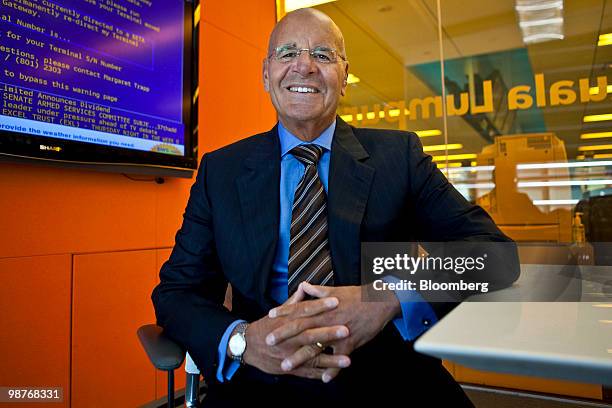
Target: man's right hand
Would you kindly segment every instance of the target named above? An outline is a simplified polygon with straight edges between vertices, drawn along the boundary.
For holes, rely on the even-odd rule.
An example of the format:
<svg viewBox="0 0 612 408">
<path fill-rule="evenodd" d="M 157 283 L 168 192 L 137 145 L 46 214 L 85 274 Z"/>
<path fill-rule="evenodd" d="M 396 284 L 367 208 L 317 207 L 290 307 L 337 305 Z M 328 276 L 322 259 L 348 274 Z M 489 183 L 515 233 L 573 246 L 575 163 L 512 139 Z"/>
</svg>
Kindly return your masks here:
<svg viewBox="0 0 612 408">
<path fill-rule="evenodd" d="M 288 374 L 308 378 L 321 380 L 326 368 L 344 368 L 350 366 L 350 360 L 349 356 L 337 354 L 333 355 L 322 353 L 323 349 L 317 346 L 316 343 L 327 344 L 349 336 L 349 329 L 345 326 L 316 327 L 300 326 L 309 320 L 305 318 L 334 309 L 338 306 L 338 299 L 333 297 L 303 301 L 304 293 L 300 287 L 292 297 L 284 304 L 303 302 L 303 315 L 297 316 L 273 318 L 266 316 L 249 324 L 246 333 L 247 348 L 243 356 L 244 362 L 257 368 L 264 372 L 275 375 L 282 374 Z M 276 345 L 269 345 L 266 338 L 274 329 L 288 323 L 294 324 L 302 330 L 300 335 Z M 293 369 L 289 367 L 281 367 L 281 362 L 304 346 L 311 347 L 312 357 L 307 363 Z"/>
</svg>

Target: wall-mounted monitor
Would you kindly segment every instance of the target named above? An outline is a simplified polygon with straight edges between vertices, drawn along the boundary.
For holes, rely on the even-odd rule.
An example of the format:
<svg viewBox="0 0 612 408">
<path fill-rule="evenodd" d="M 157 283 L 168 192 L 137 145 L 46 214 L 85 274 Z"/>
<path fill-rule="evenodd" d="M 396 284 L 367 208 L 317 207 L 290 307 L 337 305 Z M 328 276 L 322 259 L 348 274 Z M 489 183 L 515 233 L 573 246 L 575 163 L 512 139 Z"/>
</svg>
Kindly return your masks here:
<svg viewBox="0 0 612 408">
<path fill-rule="evenodd" d="M 32 161 L 121 172 L 190 177 L 197 164 L 197 138 L 193 97 L 197 82 L 195 78 L 197 61 L 193 19 L 193 3 L 176 0 L 3 0 L 0 9 L 0 159 L 12 161 Z"/>
</svg>

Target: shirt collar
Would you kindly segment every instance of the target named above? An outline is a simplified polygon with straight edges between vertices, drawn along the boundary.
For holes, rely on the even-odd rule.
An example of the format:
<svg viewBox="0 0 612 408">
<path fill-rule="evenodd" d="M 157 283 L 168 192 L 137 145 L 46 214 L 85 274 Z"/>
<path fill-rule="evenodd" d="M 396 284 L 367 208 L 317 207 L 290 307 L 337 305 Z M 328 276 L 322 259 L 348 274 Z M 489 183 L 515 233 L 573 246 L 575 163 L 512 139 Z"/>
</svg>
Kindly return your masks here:
<svg viewBox="0 0 612 408">
<path fill-rule="evenodd" d="M 278 125 L 278 131 L 281 149 L 281 157 L 284 157 L 290 150 L 299 145 L 312 143 L 330 151 L 337 120 L 334 119 L 333 123 L 320 134 L 316 139 L 311 142 L 305 142 L 294 135 L 285 128 L 279 120 Z"/>
</svg>

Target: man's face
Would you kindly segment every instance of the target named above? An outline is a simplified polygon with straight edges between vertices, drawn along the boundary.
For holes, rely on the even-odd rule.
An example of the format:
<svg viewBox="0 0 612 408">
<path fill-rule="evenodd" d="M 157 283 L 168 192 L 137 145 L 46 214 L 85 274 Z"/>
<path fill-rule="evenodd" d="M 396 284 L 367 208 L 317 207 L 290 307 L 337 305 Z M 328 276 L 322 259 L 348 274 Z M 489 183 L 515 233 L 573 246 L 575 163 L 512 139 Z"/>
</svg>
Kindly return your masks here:
<svg viewBox="0 0 612 408">
<path fill-rule="evenodd" d="M 294 46 L 300 49 L 307 48 L 312 50 L 318 47 L 322 47 L 337 50 L 338 61 L 327 64 L 315 61 L 306 51 L 302 52 L 298 58 L 291 62 L 285 63 L 278 61 L 273 57 L 265 59 L 263 68 L 264 84 L 279 117 L 285 125 L 321 124 L 332 123 L 340 98 L 345 94 L 346 86 L 345 80 L 348 70 L 348 64 L 340 58 L 344 52 L 338 49 L 340 45 L 338 36 L 329 24 L 318 20 L 294 18 L 287 22 L 275 32 L 271 44 L 273 49 L 280 46 Z M 306 87 L 308 92 L 303 92 Z"/>
</svg>

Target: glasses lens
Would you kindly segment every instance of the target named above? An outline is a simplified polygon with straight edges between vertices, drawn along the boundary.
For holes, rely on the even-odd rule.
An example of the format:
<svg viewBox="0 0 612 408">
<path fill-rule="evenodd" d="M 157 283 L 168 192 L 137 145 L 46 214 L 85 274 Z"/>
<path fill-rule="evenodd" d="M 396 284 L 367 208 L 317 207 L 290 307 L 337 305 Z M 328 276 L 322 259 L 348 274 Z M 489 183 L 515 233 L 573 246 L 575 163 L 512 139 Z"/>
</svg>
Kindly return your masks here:
<svg viewBox="0 0 612 408">
<path fill-rule="evenodd" d="M 282 62 L 287 62 L 291 61 L 296 58 L 299 54 L 299 50 L 297 48 L 293 47 L 280 47 L 276 49 L 276 59 L 277 59 Z"/>
<path fill-rule="evenodd" d="M 333 50 L 327 49 L 314 49 L 311 54 L 315 61 L 322 63 L 330 63 L 335 62 L 335 54 Z"/>
</svg>

